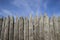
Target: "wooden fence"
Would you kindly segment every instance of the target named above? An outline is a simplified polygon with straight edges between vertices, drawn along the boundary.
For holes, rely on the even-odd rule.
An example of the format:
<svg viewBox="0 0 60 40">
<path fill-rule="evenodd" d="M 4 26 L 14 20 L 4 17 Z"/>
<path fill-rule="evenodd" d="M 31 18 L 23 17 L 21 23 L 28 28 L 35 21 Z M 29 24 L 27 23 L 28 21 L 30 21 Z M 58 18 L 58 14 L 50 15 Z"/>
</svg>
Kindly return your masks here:
<svg viewBox="0 0 60 40">
<path fill-rule="evenodd" d="M 19 19 L 17 16 L 15 20 L 14 17 L 10 16 L 12 17 L 7 17 L 3 19 L 2 26 L 1 25 L 0 27 L 2 27 L 1 32 L 0 31 L 1 35 L 0 36 L 1 40 L 60 40 L 60 17 L 54 17 L 56 16 L 49 17 L 47 15 L 41 16 L 39 17 L 37 16 L 34 18 L 33 19 L 31 15 L 29 19 L 26 17 L 25 18 L 21 17 Z"/>
</svg>

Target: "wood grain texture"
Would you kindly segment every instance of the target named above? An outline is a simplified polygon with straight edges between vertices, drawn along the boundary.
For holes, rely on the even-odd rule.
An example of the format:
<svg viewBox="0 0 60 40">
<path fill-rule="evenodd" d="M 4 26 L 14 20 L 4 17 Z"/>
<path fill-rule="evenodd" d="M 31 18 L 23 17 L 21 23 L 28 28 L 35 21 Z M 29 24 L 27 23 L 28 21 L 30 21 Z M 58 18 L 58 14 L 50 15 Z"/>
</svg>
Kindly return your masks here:
<svg viewBox="0 0 60 40">
<path fill-rule="evenodd" d="M 1 36 L 1 40 L 60 40 L 60 17 L 54 17 L 56 16 L 48 17 L 47 14 L 44 14 L 44 16 L 39 16 L 41 17 L 35 16 L 33 19 L 31 14 L 30 17 L 31 18 L 23 17 L 25 18 L 21 17 L 16 17 L 16 19 L 13 19 L 15 18 L 11 16 L 10 18 L 10 16 L 3 19 L 3 21 L 1 25 L 2 25 Z"/>
</svg>

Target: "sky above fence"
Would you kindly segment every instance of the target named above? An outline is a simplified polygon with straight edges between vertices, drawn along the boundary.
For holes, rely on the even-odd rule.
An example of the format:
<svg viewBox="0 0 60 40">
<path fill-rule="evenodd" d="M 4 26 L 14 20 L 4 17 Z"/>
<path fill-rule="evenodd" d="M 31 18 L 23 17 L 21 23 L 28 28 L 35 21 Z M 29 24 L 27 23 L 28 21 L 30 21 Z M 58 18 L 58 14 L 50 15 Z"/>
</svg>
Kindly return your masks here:
<svg viewBox="0 0 60 40">
<path fill-rule="evenodd" d="M 45 12 L 46 14 L 47 12 L 48 16 L 52 16 L 54 13 L 57 17 L 58 16 L 60 15 L 60 0 L 0 0 L 0 16 L 7 16 L 8 15 L 12 16 L 13 14 L 14 17 L 19 16 L 25 16 L 23 17 L 27 16 L 28 18 L 31 13 L 34 17 L 36 15 L 37 13 L 39 17 L 40 13 L 43 15 Z"/>
</svg>

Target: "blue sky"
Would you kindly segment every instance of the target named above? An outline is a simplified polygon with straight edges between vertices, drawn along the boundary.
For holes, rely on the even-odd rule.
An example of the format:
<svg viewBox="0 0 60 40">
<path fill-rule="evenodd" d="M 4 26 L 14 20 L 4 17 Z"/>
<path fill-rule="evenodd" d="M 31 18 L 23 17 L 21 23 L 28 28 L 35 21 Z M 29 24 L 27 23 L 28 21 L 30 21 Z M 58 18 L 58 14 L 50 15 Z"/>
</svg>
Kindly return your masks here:
<svg viewBox="0 0 60 40">
<path fill-rule="evenodd" d="M 52 16 L 54 13 L 56 16 L 60 16 L 60 0 L 0 0 L 0 16 L 8 16 L 8 15 L 16 17 L 17 16 L 21 16 L 26 17 L 24 16 L 29 17 L 30 13 L 31 14 L 34 16 L 35 16 L 37 12 L 39 17 L 41 12 L 42 16 L 45 12 L 49 15 L 47 16 Z"/>
</svg>

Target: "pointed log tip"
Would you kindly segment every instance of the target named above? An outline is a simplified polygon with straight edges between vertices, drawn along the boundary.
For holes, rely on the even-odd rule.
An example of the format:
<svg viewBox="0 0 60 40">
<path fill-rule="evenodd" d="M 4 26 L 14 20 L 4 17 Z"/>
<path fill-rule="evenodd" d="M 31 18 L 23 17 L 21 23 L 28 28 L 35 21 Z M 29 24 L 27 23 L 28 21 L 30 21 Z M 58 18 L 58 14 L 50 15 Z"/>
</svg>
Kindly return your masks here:
<svg viewBox="0 0 60 40">
<path fill-rule="evenodd" d="M 45 11 L 44 16 L 47 16 L 47 13 Z"/>
</svg>

